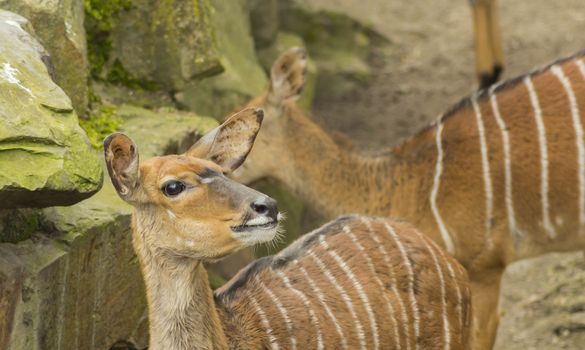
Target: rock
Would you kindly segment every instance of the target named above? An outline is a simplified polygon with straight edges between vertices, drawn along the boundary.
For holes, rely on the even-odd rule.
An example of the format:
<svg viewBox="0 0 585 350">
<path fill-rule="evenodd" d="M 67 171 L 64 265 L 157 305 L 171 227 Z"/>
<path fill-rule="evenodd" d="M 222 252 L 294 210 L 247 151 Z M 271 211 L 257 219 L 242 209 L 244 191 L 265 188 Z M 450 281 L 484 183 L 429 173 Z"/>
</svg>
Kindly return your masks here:
<svg viewBox="0 0 585 350">
<path fill-rule="evenodd" d="M 43 207 L 57 205 L 70 205 L 90 196 L 100 188 L 102 181 L 102 171 L 95 152 L 90 148 L 86 135 L 79 126 L 77 116 L 67 95 L 53 82 L 43 61 L 47 55 L 43 48 L 25 29 L 29 28 L 26 19 L 10 12 L 0 10 L 0 103 L 0 208 L 29 207 Z"/>
<path fill-rule="evenodd" d="M 217 42 L 217 47 L 221 55 L 220 61 L 225 70 L 222 74 L 192 82 L 186 85 L 184 90 L 174 95 L 180 105 L 200 114 L 212 116 L 219 119 L 224 117 L 229 111 L 263 92 L 266 88 L 267 78 L 257 59 L 252 38 L 249 17 L 243 0 L 228 1 L 220 0 L 210 0 L 210 6 L 212 10 L 209 24 L 213 27 Z"/>
<path fill-rule="evenodd" d="M 89 199 L 69 207 L 46 208 L 41 211 L 43 232 L 34 234 L 31 238 L 16 244 L 0 243 L 0 348 L 8 350 L 79 349 L 109 349 L 120 344 L 141 349 L 148 345 L 148 327 L 144 285 L 131 242 L 130 218 L 132 209 L 118 197 L 109 180 L 97 194 Z M 154 112 L 130 106 L 121 106 L 116 112 L 123 120 L 122 129 L 136 141 L 143 159 L 178 149 L 217 125 L 215 120 L 199 117 L 191 113 L 171 111 Z"/>
<path fill-rule="evenodd" d="M 310 2 L 299 0 L 280 0 L 279 7 L 281 30 L 293 33 L 300 36 L 305 42 L 310 55 L 316 61 L 318 73 L 316 85 L 317 97 L 327 97 L 340 96 L 358 87 L 371 78 L 371 71 L 368 63 L 369 57 L 389 43 L 386 38 L 374 30 L 370 26 L 344 14 L 314 7 Z"/>
<path fill-rule="evenodd" d="M 84 21 L 83 0 L 55 0 L 51 1 L 37 0 L 0 0 L 0 8 L 18 13 L 29 20 L 39 40 L 51 56 L 50 60 L 54 69 L 53 77 L 55 81 L 67 94 L 71 100 L 74 108 L 78 114 L 84 116 L 86 112 L 88 101 L 88 90 L 87 86 L 88 76 L 88 65 Z"/>
<path fill-rule="evenodd" d="M 218 73 L 223 70 L 214 38 L 214 28 L 209 23 L 212 10 L 206 0 L 178 0 L 162 1 L 135 0 L 131 1 L 119 1 L 117 11 L 106 12 L 112 7 L 101 1 L 89 1 L 91 8 L 88 13 L 109 25 L 100 24 L 100 28 L 88 27 L 88 36 L 98 38 L 97 42 L 104 47 L 95 47 L 90 51 L 103 55 L 102 62 L 92 62 L 92 64 L 104 63 L 106 72 L 101 72 L 107 79 L 126 84 L 136 84 L 146 88 L 154 88 L 161 87 L 166 90 L 175 91 L 182 89 L 185 84 L 193 79 Z"/>
<path fill-rule="evenodd" d="M 257 50 L 263 48 L 271 46 L 276 40 L 279 30 L 279 19 L 278 6 L 279 0 L 247 0 L 247 6 L 250 18 L 251 28 L 251 32 L 254 39 L 255 46 Z"/>
</svg>

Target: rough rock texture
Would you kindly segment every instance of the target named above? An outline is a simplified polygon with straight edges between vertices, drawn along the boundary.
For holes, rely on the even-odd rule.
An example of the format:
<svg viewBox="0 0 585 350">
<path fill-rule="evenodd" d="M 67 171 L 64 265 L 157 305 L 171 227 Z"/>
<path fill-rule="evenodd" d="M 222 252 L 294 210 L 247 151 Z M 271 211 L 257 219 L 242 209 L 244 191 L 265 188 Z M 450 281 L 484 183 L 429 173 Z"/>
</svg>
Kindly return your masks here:
<svg viewBox="0 0 585 350">
<path fill-rule="evenodd" d="M 198 113 L 212 116 L 219 119 L 223 117 L 235 107 L 245 102 L 249 99 L 261 93 L 266 87 L 266 76 L 259 63 L 255 53 L 254 43 L 251 34 L 251 28 L 246 6 L 244 0 L 227 1 L 221 0 L 210 0 L 211 14 L 209 23 L 214 29 L 215 36 L 217 40 L 217 47 L 221 55 L 220 61 L 225 70 L 222 74 L 192 82 L 185 87 L 184 91 L 175 94 L 176 100 L 183 106 Z"/>
<path fill-rule="evenodd" d="M 95 152 L 89 147 L 86 135 L 79 126 L 77 117 L 67 96 L 51 79 L 44 63 L 47 54 L 42 47 L 25 29 L 30 29 L 27 22 L 24 18 L 9 12 L 0 10 L 0 101 L 0 208 L 27 207 L 43 207 L 55 205 L 70 205 L 90 196 L 100 188 L 102 181 L 102 172 Z"/>
<path fill-rule="evenodd" d="M 87 86 L 88 72 L 88 66 L 85 29 L 83 23 L 84 19 L 83 0 L 55 0 L 51 1 L 37 0 L 0 0 L 0 8 L 18 13 L 29 20 L 39 40 L 49 53 L 54 71 L 52 75 L 56 82 L 69 96 L 76 111 L 80 115 L 85 115 L 88 102 L 88 90 Z"/>
<path fill-rule="evenodd" d="M 102 189 L 93 197 L 70 207 L 57 207 L 44 209 L 40 212 L 43 232 L 34 234 L 32 238 L 15 244 L 0 243 L 0 349 L 13 350 L 76 349 L 108 349 L 120 340 L 143 349 L 147 344 L 147 317 L 144 287 L 136 258 L 132 249 L 130 222 L 131 208 L 118 197 L 110 182 L 106 181 Z M 214 120 L 176 111 L 164 111 L 154 112 L 134 107 L 123 106 L 116 111 L 124 121 L 122 129 L 136 141 L 143 159 L 182 147 L 217 124 Z"/>
<path fill-rule="evenodd" d="M 368 61 L 368 59 L 383 47 L 388 44 L 388 40 L 365 23 L 340 12 L 336 12 L 315 7 L 309 0 L 280 0 L 279 9 L 280 29 L 300 36 L 305 42 L 311 56 L 316 62 L 319 73 L 317 77 L 316 90 L 318 97 L 328 97 L 341 95 L 368 81 L 373 76 Z"/>
<path fill-rule="evenodd" d="M 220 54 L 217 49 L 214 38 L 214 27 L 209 24 L 212 10 L 207 0 L 169 0 L 163 1 L 133 0 L 129 6 L 114 15 L 111 33 L 112 46 L 109 61 L 110 69 L 124 70 L 133 79 L 153 82 L 160 85 L 167 90 L 176 91 L 182 89 L 185 84 L 193 79 L 222 72 L 223 68 L 219 60 Z"/>
</svg>

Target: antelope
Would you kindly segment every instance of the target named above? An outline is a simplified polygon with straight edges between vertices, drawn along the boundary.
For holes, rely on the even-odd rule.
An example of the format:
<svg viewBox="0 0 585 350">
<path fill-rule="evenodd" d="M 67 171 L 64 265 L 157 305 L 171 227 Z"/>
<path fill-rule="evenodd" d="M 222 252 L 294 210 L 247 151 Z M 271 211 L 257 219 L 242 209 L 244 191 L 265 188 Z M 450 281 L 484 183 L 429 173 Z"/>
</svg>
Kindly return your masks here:
<svg viewBox="0 0 585 350">
<path fill-rule="evenodd" d="M 184 154 L 155 157 L 139 163 L 138 149 L 129 137 L 120 133 L 113 134 L 104 141 L 106 165 L 112 182 L 120 197 L 133 206 L 133 245 L 140 263 L 146 286 L 150 325 L 150 348 L 170 350 L 187 349 L 296 349 L 300 348 L 331 349 L 427 349 L 431 348 L 466 349 L 471 320 L 470 291 L 466 271 L 436 244 L 406 223 L 362 216 L 345 216 L 309 233 L 275 256 L 262 258 L 249 265 L 224 286 L 214 292 L 210 289 L 204 263 L 219 259 L 241 248 L 273 239 L 277 234 L 280 217 L 275 200 L 223 176 L 241 166 L 251 148 L 263 118 L 262 109 L 247 109 L 235 115 L 203 137 Z"/>
<path fill-rule="evenodd" d="M 499 14 L 497 10 L 497 0 L 469 0 L 472 10 L 475 50 L 475 56 L 476 72 L 479 82 L 480 88 L 487 88 L 497 81 L 502 72 L 504 63 L 504 57 L 501 40 L 501 34 L 499 24 Z"/>
<path fill-rule="evenodd" d="M 490 349 L 494 343 L 498 321 L 498 302 L 501 278 L 506 266 L 515 261 L 552 252 L 581 250 L 585 248 L 585 145 L 583 131 L 585 104 L 585 51 L 557 61 L 543 68 L 472 94 L 440 116 L 437 121 L 395 147 L 383 150 L 376 156 L 365 156 L 343 149 L 294 104 L 302 91 L 307 53 L 304 49 L 294 48 L 282 54 L 272 66 L 270 86 L 265 94 L 250 101 L 247 105 L 264 108 L 266 112 L 263 130 L 260 134 L 246 164 L 232 175 L 237 181 L 249 183 L 263 177 L 271 177 L 287 186 L 316 211 L 329 218 L 348 212 L 395 218 L 409 222 L 452 254 L 468 271 L 472 287 L 474 326 L 472 341 L 474 349 Z"/>
</svg>

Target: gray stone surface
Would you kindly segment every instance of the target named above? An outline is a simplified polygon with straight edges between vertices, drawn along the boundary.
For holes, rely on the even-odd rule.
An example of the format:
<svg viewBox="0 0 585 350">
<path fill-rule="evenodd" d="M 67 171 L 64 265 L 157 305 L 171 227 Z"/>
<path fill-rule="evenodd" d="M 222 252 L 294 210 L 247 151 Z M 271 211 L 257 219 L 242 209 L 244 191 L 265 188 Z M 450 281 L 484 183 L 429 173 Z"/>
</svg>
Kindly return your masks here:
<svg viewBox="0 0 585 350">
<path fill-rule="evenodd" d="M 85 29 L 83 24 L 84 20 L 83 0 L 54 0 L 50 1 L 40 0 L 0 0 L 0 8 L 18 13 L 29 20 L 39 40 L 49 53 L 54 71 L 52 75 L 56 82 L 69 96 L 76 111 L 80 115 L 85 115 L 88 102 L 88 90 L 87 86 L 88 72 L 88 66 Z"/>
<path fill-rule="evenodd" d="M 114 15 L 111 35 L 112 43 L 112 51 L 109 58 L 109 64 L 115 64 L 116 60 L 133 79 L 157 83 L 167 90 L 180 90 L 188 82 L 199 77 L 216 74 L 223 70 L 216 44 L 214 27 L 209 24 L 212 10 L 207 0 L 176 0 L 164 1 L 134 0 L 129 8 Z"/>
<path fill-rule="evenodd" d="M 84 131 L 79 127 L 77 116 L 73 109 L 70 99 L 52 80 L 44 62 L 48 54 L 30 33 L 31 29 L 26 19 L 10 12 L 0 10 L 0 103 L 0 208 L 27 207 L 43 207 L 57 205 L 70 205 L 90 196 L 100 188 L 102 181 L 102 173 L 96 153 L 90 148 Z"/>
<path fill-rule="evenodd" d="M 219 119 L 223 118 L 229 111 L 263 92 L 266 87 L 267 78 L 257 59 L 246 2 L 242 0 L 227 1 L 221 0 L 209 0 L 212 10 L 209 23 L 214 29 L 218 50 L 221 54 L 220 61 L 225 70 L 222 74 L 191 82 L 186 85 L 184 90 L 175 94 L 176 100 L 183 106 L 191 110 L 204 115 L 209 115 Z"/>
</svg>

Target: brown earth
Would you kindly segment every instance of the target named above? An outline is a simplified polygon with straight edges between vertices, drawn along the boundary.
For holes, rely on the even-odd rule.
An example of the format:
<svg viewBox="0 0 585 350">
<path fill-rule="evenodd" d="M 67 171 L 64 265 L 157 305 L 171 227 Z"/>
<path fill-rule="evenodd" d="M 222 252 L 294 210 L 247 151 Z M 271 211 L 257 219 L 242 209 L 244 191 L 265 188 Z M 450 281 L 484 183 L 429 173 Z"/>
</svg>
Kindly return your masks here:
<svg viewBox="0 0 585 350">
<path fill-rule="evenodd" d="M 395 144 L 429 122 L 476 87 L 473 56 L 470 10 L 466 0 L 447 0 L 439 1 L 417 0 L 404 1 L 388 0 L 311 0 L 311 6 L 344 12 L 361 19 L 389 38 L 391 42 L 390 48 L 373 60 L 374 78 L 360 90 L 338 98 L 317 101 L 314 113 L 319 122 L 329 130 L 337 130 L 347 134 L 365 151 Z M 585 260 L 581 253 L 555 254 L 521 262 L 510 267 L 505 276 L 501 304 L 502 315 L 496 349 L 585 349 Z M 500 9 L 507 63 L 504 78 L 513 77 L 561 56 L 570 54 L 585 47 L 585 0 L 564 0 L 560 1 L 538 0 L 511 1 L 501 2 Z"/>
</svg>

